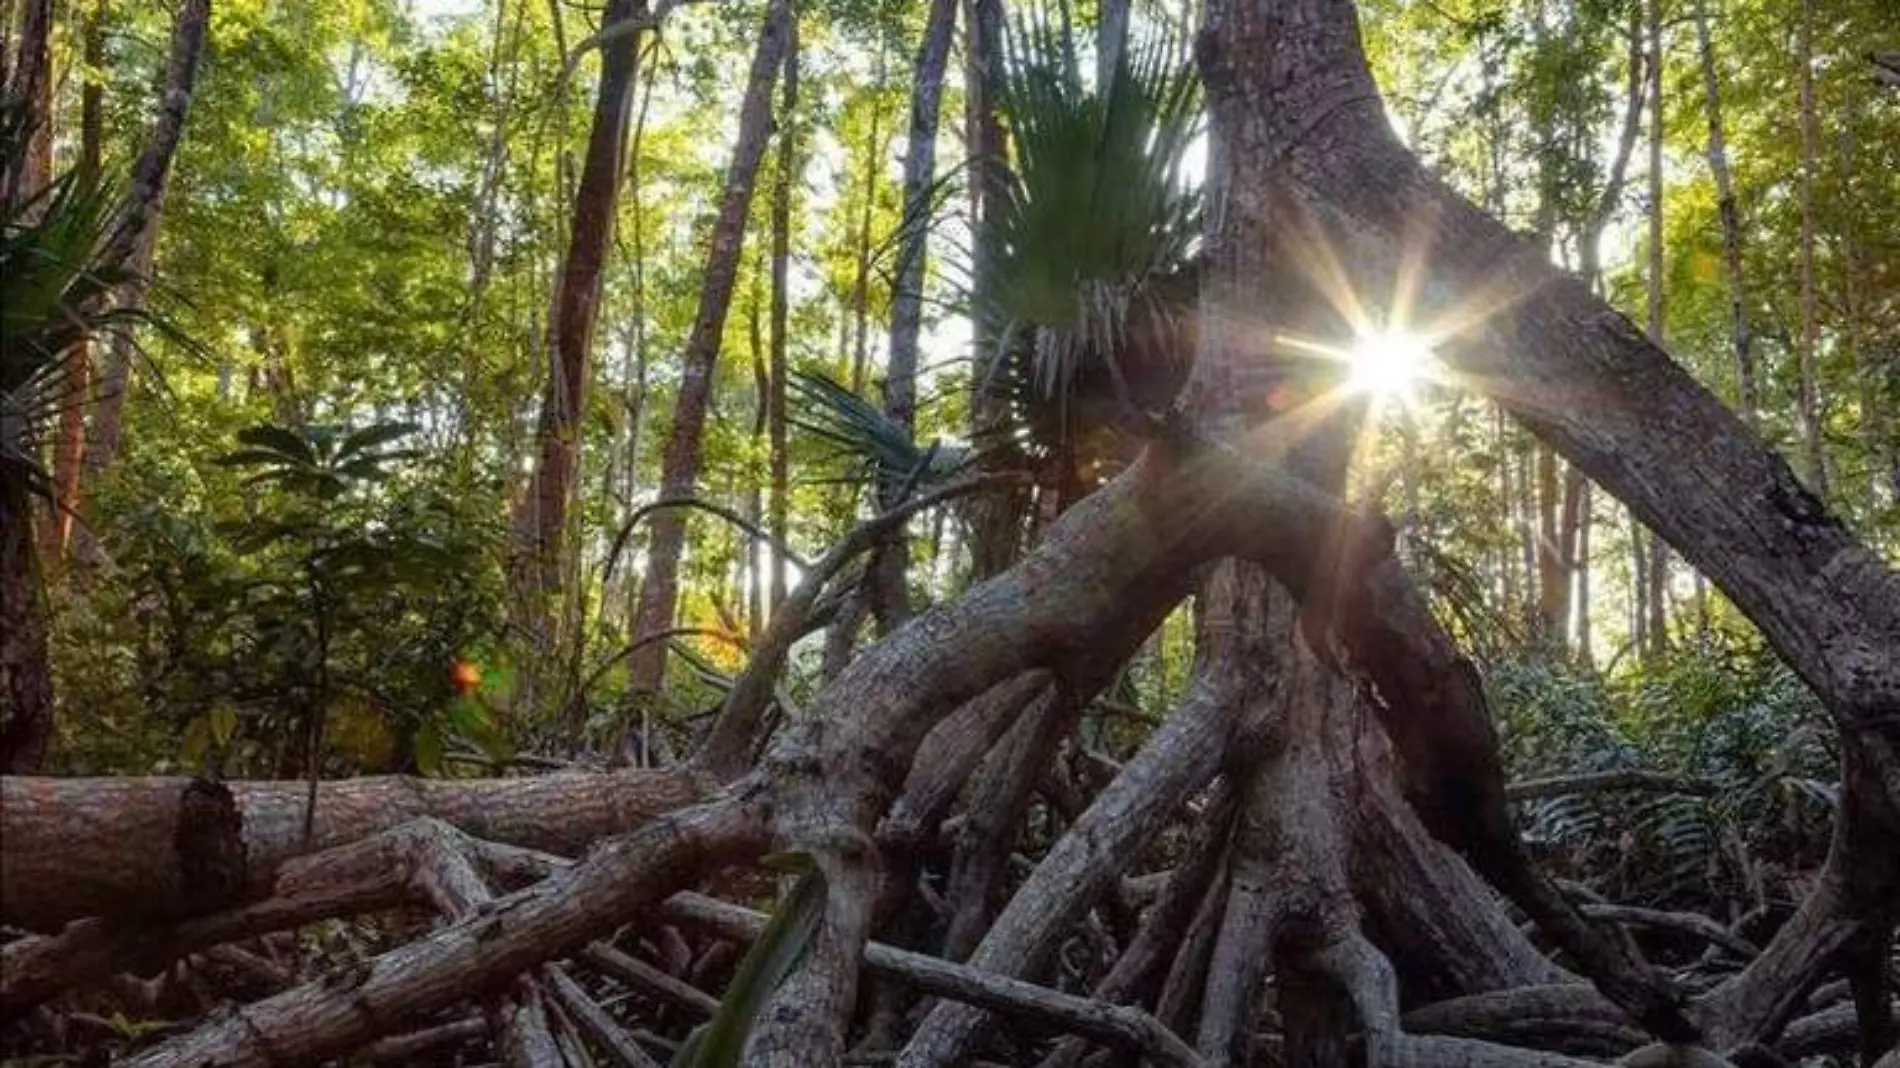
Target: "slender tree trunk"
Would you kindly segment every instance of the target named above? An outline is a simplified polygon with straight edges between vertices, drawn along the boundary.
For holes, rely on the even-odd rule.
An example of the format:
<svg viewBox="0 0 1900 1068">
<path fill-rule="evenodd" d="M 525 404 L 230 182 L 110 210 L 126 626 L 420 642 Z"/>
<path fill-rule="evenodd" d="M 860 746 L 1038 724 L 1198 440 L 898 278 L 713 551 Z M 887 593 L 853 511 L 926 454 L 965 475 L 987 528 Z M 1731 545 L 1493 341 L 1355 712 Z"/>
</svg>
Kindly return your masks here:
<svg viewBox="0 0 1900 1068">
<path fill-rule="evenodd" d="M 91 337 L 83 340 L 73 356 L 53 450 L 53 509 L 41 548 L 41 562 L 50 569 L 58 568 L 71 536 L 73 520 L 80 505 L 81 475 L 85 444 L 85 412 L 92 379 Z M 101 180 L 103 128 L 103 81 L 97 72 L 104 71 L 106 0 L 98 0 L 85 16 L 83 62 L 88 71 L 81 93 L 80 147 L 75 179 L 78 188 L 89 193 L 96 191 Z"/>
<path fill-rule="evenodd" d="M 511 573 L 512 610 L 545 643 L 547 599 L 559 587 L 567 515 L 579 470 L 582 417 L 592 370 L 591 350 L 601 302 L 601 281 L 613 235 L 620 183 L 624 174 L 628 127 L 640 60 L 641 34 L 627 33 L 603 43 L 599 83 L 585 157 L 569 225 L 567 250 L 550 310 L 547 341 L 547 375 L 537 429 L 537 461 L 514 516 Z M 646 13 L 646 0 L 611 0 L 602 16 L 604 26 L 623 22 Z"/>
<path fill-rule="evenodd" d="M 795 17 L 789 28 L 779 112 L 780 129 L 771 213 L 771 340 L 768 421 L 770 494 L 768 506 L 770 531 L 777 546 L 789 544 L 789 470 L 787 400 L 789 325 L 789 266 L 793 207 L 801 172 L 798 142 L 798 104 L 800 65 L 798 24 Z M 769 606 L 774 613 L 788 595 L 787 559 L 775 548 L 771 555 Z"/>
<path fill-rule="evenodd" d="M 1717 194 L 1717 206 L 1722 232 L 1724 272 L 1728 290 L 1731 333 L 1739 412 L 1752 427 L 1758 418 L 1761 402 L 1754 364 L 1752 332 L 1749 323 L 1743 272 L 1741 216 L 1727 153 L 1717 61 L 1706 0 L 1695 0 L 1694 13 L 1709 133 L 1706 153 Z"/>
<path fill-rule="evenodd" d="M 713 389 L 719 349 L 735 283 L 756 176 L 771 133 L 773 89 L 790 39 L 793 19 L 790 0 L 774 0 L 769 6 L 752 63 L 739 121 L 739 128 L 718 214 L 710 236 L 697 314 L 682 354 L 682 379 L 663 461 L 661 496 L 688 497 L 697 489 L 702 457 L 702 439 Z M 635 616 L 635 638 L 660 633 L 671 625 L 676 609 L 679 569 L 685 541 L 685 513 L 671 508 L 657 514 L 652 521 L 647 570 Z M 629 657 L 629 691 L 640 696 L 659 693 L 666 665 L 665 645 L 653 642 Z"/>
<path fill-rule="evenodd" d="M 985 249 L 987 224 L 1007 194 L 1005 137 L 997 112 L 1002 76 L 1002 0 L 965 0 L 965 78 L 966 138 L 970 160 L 970 206 L 974 248 L 971 265 L 972 339 L 972 379 L 970 401 L 971 440 L 985 446 L 1000 445 L 1009 417 L 1005 402 L 985 386 L 987 372 L 993 359 L 997 324 L 993 322 L 989 256 Z M 980 579 L 993 575 L 1015 560 L 1020 544 L 1027 495 L 1015 490 L 977 497 L 967 505 L 973 576 Z M 981 452 L 993 467 L 1006 450 L 985 447 Z"/>
<path fill-rule="evenodd" d="M 12 54 L 0 56 L 0 62 L 6 63 L 4 90 L 7 97 L 25 108 L 27 149 L 16 158 L 6 161 L 6 172 L 0 175 L 0 206 L 22 203 L 50 180 L 53 115 L 52 94 L 54 76 L 51 37 L 57 17 L 55 0 L 25 0 L 21 8 L 17 43 L 11 39 L 12 25 L 5 26 Z M 12 16 L 11 6 L 4 14 Z"/>
<path fill-rule="evenodd" d="M 1592 534 L 1595 522 L 1592 497 L 1594 489 L 1588 479 L 1584 477 L 1580 495 L 1577 556 L 1578 560 L 1575 613 L 1575 630 L 1577 637 L 1577 657 L 1587 668 L 1595 665 L 1592 620 L 1592 581 L 1591 554 Z"/>
<path fill-rule="evenodd" d="M 1567 629 L 1570 611 L 1571 566 L 1574 550 L 1574 493 L 1559 476 L 1559 460 L 1550 448 L 1539 445 L 1536 450 L 1536 498 L 1538 510 L 1538 532 L 1539 622 L 1543 640 L 1553 652 L 1561 652 L 1567 644 Z"/>
<path fill-rule="evenodd" d="M 209 19 L 211 0 L 185 0 L 174 21 L 168 66 L 156 120 L 135 163 L 127 195 L 127 207 L 107 239 L 103 260 L 124 264 L 132 277 L 115 298 L 121 308 L 142 307 L 150 276 L 162 209 L 173 161 L 192 98 Z M 93 399 L 85 443 L 82 485 L 95 485 L 115 461 L 122 435 L 123 413 L 135 352 L 129 338 L 122 331 L 114 335 Z M 96 557 L 96 545 L 83 526 L 77 527 L 76 557 Z"/>
<path fill-rule="evenodd" d="M 1664 0 L 1646 0 L 1650 54 L 1648 68 L 1651 127 L 1650 131 L 1648 188 L 1647 327 L 1651 342 L 1661 349 L 1665 343 L 1665 292 L 1663 151 L 1664 143 L 1664 103 L 1662 94 L 1665 53 L 1662 7 Z M 1648 614 L 1644 629 L 1647 640 L 1644 650 L 1648 655 L 1660 655 L 1667 649 L 1667 583 L 1669 557 L 1667 545 L 1661 538 L 1649 537 L 1644 542 L 1648 549 L 1647 557 L 1640 562 L 1638 579 L 1648 587 L 1644 599 Z"/>
<path fill-rule="evenodd" d="M 854 327 L 851 363 L 851 388 L 854 393 L 863 393 L 868 364 L 869 312 L 872 254 L 872 225 L 877 198 L 878 180 L 882 172 L 886 145 L 880 130 L 883 113 L 882 95 L 886 82 L 887 44 L 880 32 L 873 77 L 870 124 L 862 165 L 863 187 L 855 244 L 855 267 L 851 304 Z"/>
<path fill-rule="evenodd" d="M 888 355 L 883 391 L 884 413 L 914 438 L 917 368 L 935 177 L 936 144 L 944 78 L 959 0 L 932 0 L 914 69 L 903 183 L 903 213 L 896 255 Z M 912 615 L 907 578 L 909 567 L 908 538 L 900 524 L 874 552 L 869 573 L 870 606 L 881 633 L 887 633 Z M 882 511 L 896 506 L 911 472 L 886 469 L 879 471 L 878 500 Z"/>
<path fill-rule="evenodd" d="M 1630 4 L 1625 34 L 1626 47 L 1624 104 L 1616 148 L 1605 184 L 1578 235 L 1579 272 L 1593 292 L 1602 293 L 1601 246 L 1602 234 L 1622 204 L 1631 159 L 1641 131 L 1648 72 L 1644 3 Z M 1590 481 L 1573 467 L 1567 483 L 1566 515 L 1573 517 L 1573 525 L 1567 525 L 1566 533 L 1574 532 L 1575 552 L 1569 558 L 1575 578 L 1575 628 L 1578 656 L 1586 666 L 1594 661 L 1591 627 L 1591 531 L 1594 521 Z M 1644 621 L 1639 619 L 1632 635 L 1640 638 Z"/>
<path fill-rule="evenodd" d="M 1825 499 L 1830 492 L 1823 433 L 1823 417 L 1817 370 L 1818 316 L 1814 257 L 1815 247 L 1814 203 L 1818 137 L 1814 93 L 1813 64 L 1814 0 L 1802 0 L 1798 26 L 1800 161 L 1799 198 L 1800 230 L 1799 246 L 1801 325 L 1798 358 L 1798 405 L 1803 438 L 1805 472 L 1817 495 Z"/>
<path fill-rule="evenodd" d="M 755 259 L 747 308 L 747 325 L 754 386 L 754 412 L 748 461 L 739 474 L 746 485 L 746 517 L 757 528 L 764 522 L 765 487 L 770 475 L 750 466 L 763 455 L 769 462 L 767 432 L 771 418 L 772 388 L 772 355 L 765 328 L 767 268 L 761 253 Z M 755 645 L 763 631 L 766 608 L 765 576 L 759 562 L 766 548 L 747 532 L 733 531 L 740 549 L 741 573 L 744 577 L 744 601 L 748 638 Z"/>
<path fill-rule="evenodd" d="M 1110 84 L 1126 46 L 1130 25 L 1130 0 L 1102 0 L 1099 11 L 1096 38 L 1096 57 L 1097 63 L 1096 82 L 1099 89 Z"/>
</svg>

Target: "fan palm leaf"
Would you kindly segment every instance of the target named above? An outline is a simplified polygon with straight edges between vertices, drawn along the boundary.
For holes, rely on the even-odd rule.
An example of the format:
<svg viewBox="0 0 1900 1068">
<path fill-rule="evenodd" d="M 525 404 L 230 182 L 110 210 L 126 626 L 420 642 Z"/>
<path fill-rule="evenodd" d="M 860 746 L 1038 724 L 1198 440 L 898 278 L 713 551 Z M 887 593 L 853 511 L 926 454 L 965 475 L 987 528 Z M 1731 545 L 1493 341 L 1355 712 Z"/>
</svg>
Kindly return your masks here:
<svg viewBox="0 0 1900 1068">
<path fill-rule="evenodd" d="M 1085 85 L 1066 7 L 1059 2 L 1053 15 L 1047 6 L 1031 6 L 1007 34 L 999 105 L 1014 147 L 1003 201 L 985 223 L 979 251 L 991 280 L 986 307 L 978 307 L 997 342 L 985 373 L 990 390 L 1011 398 L 1036 438 L 1046 436 L 1038 424 L 1067 425 L 1065 405 L 1079 378 L 1092 370 L 1104 373 L 1121 393 L 1125 369 L 1118 364 L 1133 322 L 1146 315 L 1165 319 L 1172 312 L 1161 291 L 1190 261 L 1200 236 L 1201 197 L 1183 173 L 1189 147 L 1200 130 L 1197 84 L 1184 34 L 1169 28 L 1148 28 L 1123 48 L 1106 85 Z"/>
</svg>

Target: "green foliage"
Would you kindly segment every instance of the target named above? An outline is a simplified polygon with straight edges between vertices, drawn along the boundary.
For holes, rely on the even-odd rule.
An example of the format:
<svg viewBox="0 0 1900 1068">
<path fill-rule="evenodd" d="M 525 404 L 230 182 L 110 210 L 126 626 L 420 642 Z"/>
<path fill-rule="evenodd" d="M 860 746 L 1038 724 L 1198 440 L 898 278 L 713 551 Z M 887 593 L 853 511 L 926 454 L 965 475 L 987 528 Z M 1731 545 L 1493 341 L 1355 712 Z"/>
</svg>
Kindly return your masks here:
<svg viewBox="0 0 1900 1068">
<path fill-rule="evenodd" d="M 1820 743 L 1828 735 L 1821 711 L 1807 690 L 1756 641 L 1716 638 L 1613 680 L 1544 658 L 1496 664 L 1486 675 L 1510 767 L 1518 778 L 1628 769 L 1667 772 L 1700 784 L 1701 792 L 1579 793 L 1527 802 L 1521 812 L 1526 836 L 1561 865 L 1615 900 L 1655 901 L 1696 910 L 1766 891 L 1774 896 L 1778 873 L 1809 869 L 1820 862 L 1837 790 L 1836 758 Z"/>
<path fill-rule="evenodd" d="M 34 446 L 51 420 L 65 407 L 85 402 L 83 392 L 75 386 L 77 361 L 86 356 L 79 344 L 90 335 L 110 336 L 142 322 L 165 328 L 164 321 L 141 309 L 121 307 L 109 297 L 133 275 L 109 253 L 106 243 L 123 221 L 120 199 L 106 188 L 87 189 L 72 170 L 15 203 L 8 203 L 0 227 L 0 424 L 0 468 L 6 478 L 23 480 L 35 493 L 47 493 L 47 477 Z M 28 149 L 25 110 L 10 101 L 0 103 L 0 151 L 7 161 L 0 174 L 11 174 Z"/>
<path fill-rule="evenodd" d="M 397 768 L 439 772 L 451 738 L 503 756 L 508 743 L 491 709 L 502 672 L 486 688 L 459 693 L 453 673 L 459 661 L 493 660 L 498 632 L 496 544 L 499 531 L 417 470 L 418 452 L 396 447 L 414 428 L 385 422 L 360 429 L 255 426 L 238 433 L 241 448 L 222 457 L 216 466 L 240 471 L 259 495 L 241 517 L 220 519 L 147 502 L 116 516 L 113 526 L 114 583 L 103 595 L 132 608 L 140 632 L 127 676 L 99 696 L 100 708 L 116 708 L 130 689 L 148 710 L 182 733 L 178 759 L 187 767 L 212 762 L 229 772 L 281 773 L 304 765 L 304 729 L 326 723 L 333 755 L 348 769 Z M 101 642 L 100 621 L 72 620 L 73 637 Z M 81 752 L 77 759 L 112 761 L 111 752 Z"/>
</svg>

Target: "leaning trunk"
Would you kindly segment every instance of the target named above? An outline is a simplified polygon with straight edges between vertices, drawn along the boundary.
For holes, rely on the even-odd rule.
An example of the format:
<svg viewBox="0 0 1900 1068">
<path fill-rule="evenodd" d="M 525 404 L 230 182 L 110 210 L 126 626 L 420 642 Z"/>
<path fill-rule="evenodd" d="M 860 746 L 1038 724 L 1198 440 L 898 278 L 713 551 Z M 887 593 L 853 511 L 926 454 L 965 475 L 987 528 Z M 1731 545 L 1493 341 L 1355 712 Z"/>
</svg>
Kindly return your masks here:
<svg viewBox="0 0 1900 1068">
<path fill-rule="evenodd" d="M 156 121 L 133 168 L 125 210 L 107 239 L 101 259 L 126 267 L 131 279 L 115 298 L 120 308 L 136 309 L 144 305 L 164 199 L 195 86 L 198 64 L 205 42 L 212 0 L 186 0 L 174 20 L 170 56 Z M 122 330 L 114 335 L 94 396 L 87 429 L 82 480 L 85 485 L 96 485 L 115 461 L 122 435 L 123 411 L 136 351 Z M 97 549 L 82 523 L 77 529 L 84 557 L 97 557 Z"/>
<path fill-rule="evenodd" d="M 934 189 L 935 155 L 942 86 L 957 9 L 957 0 L 932 0 L 915 66 L 903 183 L 903 212 L 897 248 L 888 356 L 883 389 L 884 413 L 908 435 L 914 435 L 918 349 L 921 334 L 927 246 Z M 882 633 L 904 622 L 911 614 L 907 581 L 909 558 L 907 537 L 900 525 L 876 551 L 867 576 L 872 611 Z M 913 472 L 885 469 L 878 471 L 878 500 L 882 511 L 897 505 Z"/>
<path fill-rule="evenodd" d="M 1760 415 L 1760 396 L 1754 365 L 1753 342 L 1747 310 L 1742 263 L 1742 230 L 1740 212 L 1727 152 L 1715 48 L 1712 39 L 1706 0 L 1696 0 L 1694 11 L 1709 133 L 1706 153 L 1717 194 L 1717 208 L 1721 227 L 1724 271 L 1728 295 L 1738 410 L 1751 427 Z"/>
<path fill-rule="evenodd" d="M 683 370 L 671 432 L 664 453 L 660 496 L 671 499 L 692 496 L 698 485 L 702 456 L 702 437 L 712 393 L 719 350 L 735 283 L 755 179 L 771 132 L 772 92 L 791 34 L 792 16 L 790 0 L 775 0 L 769 8 L 753 60 L 740 116 L 739 130 L 719 212 L 710 236 L 706 273 L 702 282 L 698 310 L 682 355 Z M 671 625 L 676 608 L 678 572 L 685 540 L 685 514 L 679 509 L 658 512 L 652 522 L 647 570 L 635 615 L 635 638 L 656 635 Z M 664 644 L 650 643 L 629 657 L 629 692 L 656 695 L 662 684 L 666 665 Z"/>
<path fill-rule="evenodd" d="M 560 564 L 566 517 L 578 472 L 581 418 L 591 371 L 590 353 L 600 305 L 602 272 L 613 235 L 634 87 L 638 80 L 641 34 L 623 33 L 602 45 L 602 67 L 586 154 L 568 231 L 569 243 L 550 313 L 547 374 L 537 431 L 537 463 L 515 514 L 511 584 L 515 612 L 537 632 L 545 627 L 545 596 L 560 585 Z M 602 17 L 609 27 L 645 16 L 646 0 L 612 0 Z"/>
</svg>

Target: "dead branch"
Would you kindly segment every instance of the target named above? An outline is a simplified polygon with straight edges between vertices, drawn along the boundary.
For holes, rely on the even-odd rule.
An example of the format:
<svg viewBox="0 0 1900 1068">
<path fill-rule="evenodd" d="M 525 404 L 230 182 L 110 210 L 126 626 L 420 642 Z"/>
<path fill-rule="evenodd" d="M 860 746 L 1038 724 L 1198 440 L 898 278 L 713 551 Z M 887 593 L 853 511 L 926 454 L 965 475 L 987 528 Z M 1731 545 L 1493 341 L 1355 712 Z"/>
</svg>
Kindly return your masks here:
<svg viewBox="0 0 1900 1068">
<path fill-rule="evenodd" d="M 441 1009 L 471 994 L 500 985 L 547 959 L 567 954 L 630 920 L 673 889 L 714 868 L 754 856 L 767 846 L 760 815 L 744 797 L 729 798 L 662 817 L 632 834 L 603 845 L 564 874 L 497 901 L 423 939 L 392 950 L 346 974 L 328 976 L 207 1023 L 194 1032 L 152 1048 L 128 1063 L 144 1068 L 203 1063 L 271 1068 L 315 1063 L 359 1047 L 404 1020 Z M 530 1025 L 540 1010 L 530 1001 L 515 1010 Z"/>
<path fill-rule="evenodd" d="M 661 970 L 618 950 L 603 942 L 590 945 L 579 954 L 579 959 L 600 972 L 634 989 L 684 1009 L 703 1018 L 710 1018 L 717 1010 L 720 1001 L 698 988 Z"/>
<path fill-rule="evenodd" d="M 778 607 L 742 673 L 735 680 L 695 762 L 720 778 L 729 778 L 746 768 L 759 745 L 762 721 L 793 643 L 801 636 L 814 605 L 837 572 L 857 556 L 871 548 L 888 531 L 918 512 L 976 492 L 1021 483 L 1022 477 L 1008 472 L 977 476 L 910 499 L 858 525 L 831 546 L 817 562 L 803 569 L 801 580 Z"/>
<path fill-rule="evenodd" d="M 1046 960 L 1061 932 L 1120 871 L 1172 810 L 1211 778 L 1239 712 L 1231 680 L 1200 677 L 1183 706 L 1168 718 L 1126 767 L 1052 849 L 998 917 L 969 960 L 972 966 L 997 974 L 1026 975 Z M 973 1006 L 942 1004 L 933 1009 L 913 1035 L 899 1063 L 909 1065 L 949 1064 L 965 1053 L 987 1017 Z"/>
<path fill-rule="evenodd" d="M 1737 954 L 1744 960 L 1750 960 L 1761 954 L 1759 948 L 1708 917 L 1693 913 L 1677 912 L 1611 904 L 1585 904 L 1579 907 L 1584 915 L 1597 920 L 1669 930 L 1690 934 L 1721 946 Z"/>
<path fill-rule="evenodd" d="M 1137 1009 L 1068 995 L 1037 985 L 870 941 L 864 948 L 864 964 L 874 973 L 888 976 L 924 992 L 1075 1033 L 1110 1046 L 1153 1058 L 1157 1063 L 1192 1068 L 1203 1063 L 1185 1043 L 1148 1014 Z M 663 909 L 672 918 L 705 926 L 727 937 L 749 940 L 757 937 L 767 919 L 761 914 L 697 894 L 685 893 L 669 898 Z"/>
<path fill-rule="evenodd" d="M 552 996 L 591 1044 L 604 1052 L 621 1068 L 659 1068 L 658 1062 L 641 1049 L 630 1035 L 559 965 L 545 965 L 541 971 Z"/>
<path fill-rule="evenodd" d="M 489 1028 L 487 1021 L 478 1016 L 471 1016 L 411 1032 L 379 1040 L 365 1047 L 355 1055 L 358 1061 L 371 1064 L 414 1064 L 425 1054 L 439 1047 L 469 1042 L 488 1034 Z"/>
<path fill-rule="evenodd" d="M 293 857 L 350 843 L 423 817 L 440 819 L 476 837 L 565 854 L 579 853 L 597 840 L 633 830 L 654 818 L 697 801 L 713 788 L 685 768 L 596 773 L 570 772 L 530 778 L 455 780 L 386 776 L 324 783 L 311 840 L 306 844 L 302 831 L 307 782 L 227 782 L 239 825 L 237 845 L 224 851 L 245 858 L 239 880 L 243 893 L 253 898 L 269 895 L 278 868 Z M 174 916 L 217 906 L 190 877 L 195 861 L 180 848 L 193 779 L 170 777 L 102 779 L 0 778 L 0 921 L 46 931 L 71 920 L 91 916 Z"/>
</svg>

